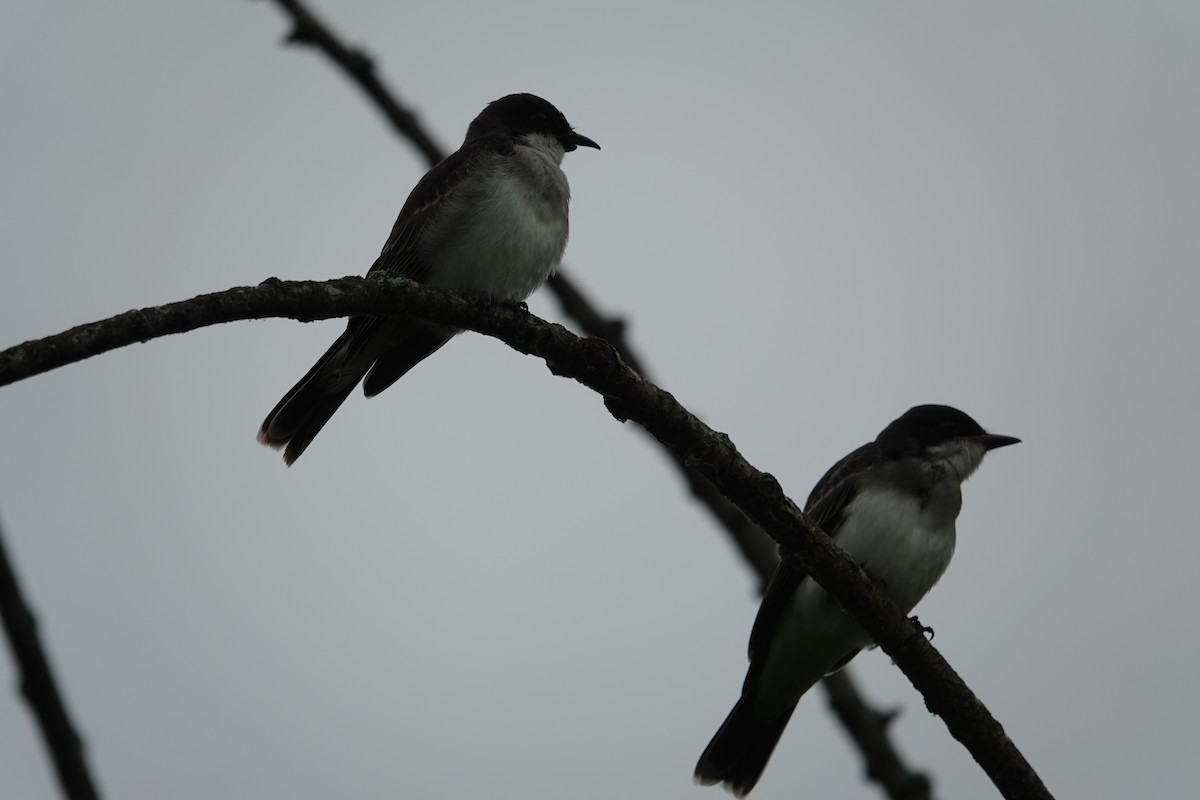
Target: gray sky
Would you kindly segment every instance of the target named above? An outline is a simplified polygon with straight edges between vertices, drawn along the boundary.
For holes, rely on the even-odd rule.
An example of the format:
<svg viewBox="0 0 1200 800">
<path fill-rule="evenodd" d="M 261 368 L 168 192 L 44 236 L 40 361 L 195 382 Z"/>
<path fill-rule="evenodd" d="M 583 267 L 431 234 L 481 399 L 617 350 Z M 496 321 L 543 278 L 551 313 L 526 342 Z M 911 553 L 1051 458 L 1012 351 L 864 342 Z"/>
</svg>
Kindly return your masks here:
<svg viewBox="0 0 1200 800">
<path fill-rule="evenodd" d="M 801 500 L 829 465 L 916 402 L 950 403 L 1025 444 L 993 454 L 966 488 L 955 563 L 917 611 L 937 632 L 936 645 L 993 711 L 1058 797 L 1177 798 L 1192 793 L 1199 746 L 1195 618 L 1198 283 L 1200 232 L 1200 11 L 1193 3 L 820 4 L 452 3 L 343 2 L 318 6 L 343 35 L 370 48 L 387 78 L 449 147 L 486 102 L 516 90 L 543 94 L 604 148 L 566 157 L 574 194 L 569 270 L 608 309 L 626 316 L 659 381 Z M 260 419 L 336 335 L 340 324 L 270 321 L 224 326 L 122 350 L 0 390 L 0 519 L 109 798 L 723 798 L 691 783 L 692 764 L 738 695 L 756 602 L 753 579 L 645 435 L 611 420 L 595 395 L 490 339 L 464 335 L 377 400 L 351 399 L 293 470 L 253 440 Z M 128 310 L 274 277 L 317 279 L 365 272 L 424 165 L 320 56 L 278 46 L 287 27 L 272 3 L 15 3 L 0 6 L 0 346 Z M 801 704 L 754 798 L 876 797 L 816 692 Z M 883 654 L 869 653 L 852 668 L 876 704 L 904 709 L 895 731 L 912 764 L 933 772 L 941 798 L 995 796 L 988 781 Z M 0 797 L 42 800 L 57 792 L 5 655 L 0 667 Z M 539 293 L 531 310 L 555 319 L 554 302 Z"/>
</svg>

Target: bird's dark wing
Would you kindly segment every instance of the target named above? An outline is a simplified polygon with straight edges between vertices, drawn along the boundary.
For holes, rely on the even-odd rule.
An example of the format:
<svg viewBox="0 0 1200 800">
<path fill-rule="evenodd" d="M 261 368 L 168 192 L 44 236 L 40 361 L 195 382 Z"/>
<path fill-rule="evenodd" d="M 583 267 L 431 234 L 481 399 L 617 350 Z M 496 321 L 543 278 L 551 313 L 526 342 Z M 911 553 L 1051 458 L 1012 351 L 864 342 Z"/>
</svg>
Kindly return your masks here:
<svg viewBox="0 0 1200 800">
<path fill-rule="evenodd" d="M 844 511 L 857 493 L 858 483 L 855 476 L 878 462 L 880 455 L 878 446 L 872 442 L 859 448 L 836 463 L 818 482 L 810 494 L 804 510 L 827 534 L 836 539 Z M 790 606 L 795 592 L 807 573 L 797 565 L 784 561 L 778 566 L 768 585 L 751 633 L 749 645 L 750 668 L 746 680 L 747 688 L 756 682 L 779 622 Z"/>
<path fill-rule="evenodd" d="M 488 153 L 508 154 L 512 151 L 511 141 L 496 137 L 465 146 L 444 159 L 427 172 L 410 193 L 399 214 L 382 252 L 368 271 L 368 276 L 377 273 L 406 277 L 420 283 L 428 279 L 430 265 L 422 255 L 419 245 L 423 232 L 437 213 L 439 205 L 445 202 L 471 173 L 470 165 Z M 449 336 L 425 333 L 419 342 L 408 348 L 414 351 L 414 356 L 395 368 L 379 370 L 370 394 L 377 394 L 397 379 L 416 363 L 443 344 Z M 346 334 L 347 350 L 346 361 L 352 359 L 377 333 L 387 318 L 376 316 L 358 316 L 349 318 Z"/>
<path fill-rule="evenodd" d="M 841 526 L 843 513 L 858 491 L 858 483 L 851 478 L 874 467 L 882 457 L 879 446 L 873 442 L 862 446 L 840 460 L 821 478 L 810 493 L 805 506 L 805 511 L 816 524 L 835 540 Z"/>
<path fill-rule="evenodd" d="M 768 584 L 751 632 L 748 650 L 750 665 L 745 682 L 743 692 L 747 692 L 757 681 L 762 668 L 765 663 L 767 651 L 780 620 L 784 616 L 801 581 L 806 577 L 806 573 L 791 563 L 781 562 L 777 567 Z"/>
<path fill-rule="evenodd" d="M 475 142 L 462 148 L 440 162 L 424 175 L 411 192 L 399 213 L 390 235 L 379 257 L 369 270 L 368 275 L 379 272 L 406 277 L 421 283 L 427 279 L 430 266 L 420 256 L 418 244 L 426 227 L 436 214 L 439 207 L 471 173 L 473 164 L 481 163 L 480 157 L 489 153 L 508 154 L 512 152 L 512 141 L 499 138 Z"/>
</svg>

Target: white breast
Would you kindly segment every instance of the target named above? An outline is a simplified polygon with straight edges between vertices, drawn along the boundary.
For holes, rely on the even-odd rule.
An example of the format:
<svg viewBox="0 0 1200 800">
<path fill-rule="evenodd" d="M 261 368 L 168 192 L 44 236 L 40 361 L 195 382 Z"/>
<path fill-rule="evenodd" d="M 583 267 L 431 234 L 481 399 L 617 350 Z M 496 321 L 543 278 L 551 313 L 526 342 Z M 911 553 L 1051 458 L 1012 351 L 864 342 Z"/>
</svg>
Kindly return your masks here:
<svg viewBox="0 0 1200 800">
<path fill-rule="evenodd" d="M 849 505 L 835 541 L 886 584 L 886 592 L 905 613 L 909 612 L 943 574 L 954 551 L 958 488 L 957 481 L 947 481 L 923 507 L 916 493 L 873 487 L 860 492 Z M 756 707 L 769 714 L 777 713 L 791 704 L 849 652 L 870 643 L 869 635 L 814 581 L 807 577 L 799 586 L 789 612 L 781 618 L 766 657 Z"/>
<path fill-rule="evenodd" d="M 845 521 L 837 535 L 837 543 L 885 583 L 887 593 L 902 611 L 909 612 L 944 573 L 954 552 L 956 536 L 955 522 L 961 502 L 957 481 L 945 481 L 923 505 L 918 497 L 910 492 L 874 487 L 861 491 L 846 509 Z"/>
<path fill-rule="evenodd" d="M 925 466 L 925 472 L 913 471 L 913 464 L 897 464 L 898 470 L 886 470 L 862 487 L 844 511 L 835 542 L 884 583 L 887 594 L 907 614 L 944 574 L 954 552 L 956 535 L 955 525 L 961 506 L 960 481 L 979 460 L 955 450 L 949 463 Z M 870 637 L 811 577 L 801 581 L 788 613 L 781 618 L 765 659 L 756 706 L 767 714 L 779 713 L 790 706 L 848 652 L 870 644 Z"/>
<path fill-rule="evenodd" d="M 472 185 L 455 203 L 457 237 L 436 243 L 436 266 L 429 279 L 430 283 L 465 292 L 482 294 L 507 303 L 524 300 L 552 274 L 561 261 L 568 237 L 569 186 L 560 165 L 564 152 L 560 144 L 551 137 L 536 134 L 517 144 L 513 156 L 497 157 L 480 172 L 479 179 L 469 179 Z"/>
</svg>

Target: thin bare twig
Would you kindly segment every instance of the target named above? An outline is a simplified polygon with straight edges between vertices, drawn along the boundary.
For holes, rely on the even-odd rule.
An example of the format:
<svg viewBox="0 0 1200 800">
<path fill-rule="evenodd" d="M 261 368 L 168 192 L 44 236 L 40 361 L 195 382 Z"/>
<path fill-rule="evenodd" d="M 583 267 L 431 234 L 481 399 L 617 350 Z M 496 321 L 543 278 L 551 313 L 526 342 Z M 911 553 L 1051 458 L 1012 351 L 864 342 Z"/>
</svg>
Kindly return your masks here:
<svg viewBox="0 0 1200 800">
<path fill-rule="evenodd" d="M 63 794 L 71 800 L 96 800 L 99 796 L 84 755 L 84 747 L 67 711 L 45 651 L 41 644 L 34 615 L 23 595 L 13 566 L 9 559 L 0 529 L 0 614 L 20 676 L 21 691 L 39 725 L 45 746 L 51 757 Z"/>
<path fill-rule="evenodd" d="M 932 795 L 932 783 L 927 775 L 912 770 L 899 758 L 889 738 L 890 724 L 897 714 L 877 711 L 863 701 L 856 687 L 843 670 L 825 678 L 822 682 L 828 704 L 862 755 L 868 778 L 884 788 L 893 800 L 929 800 Z"/>
<path fill-rule="evenodd" d="M 400 103 L 393 92 L 385 86 L 375 71 L 372 58 L 362 49 L 348 47 L 302 3 L 295 0 L 274 0 L 293 20 L 294 26 L 287 38 L 288 43 L 311 45 L 325 53 L 357 84 L 389 121 L 393 128 L 418 148 L 431 166 L 447 156 L 421 125 L 415 113 Z"/>
</svg>

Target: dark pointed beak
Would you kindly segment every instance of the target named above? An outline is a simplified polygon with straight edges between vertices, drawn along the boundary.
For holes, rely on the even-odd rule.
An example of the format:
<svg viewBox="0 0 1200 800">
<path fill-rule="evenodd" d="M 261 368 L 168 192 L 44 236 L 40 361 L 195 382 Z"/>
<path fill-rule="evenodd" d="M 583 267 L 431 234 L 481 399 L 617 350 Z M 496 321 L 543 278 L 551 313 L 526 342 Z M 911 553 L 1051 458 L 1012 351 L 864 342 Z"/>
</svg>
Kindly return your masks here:
<svg viewBox="0 0 1200 800">
<path fill-rule="evenodd" d="M 1019 443 L 1022 441 L 1016 437 L 994 434 L 985 434 L 974 438 L 982 444 L 983 444 L 986 450 L 991 450 Z"/>
<path fill-rule="evenodd" d="M 565 136 L 561 138 L 564 149 L 569 152 L 574 150 L 578 147 L 582 146 L 594 148 L 599 150 L 601 146 L 591 139 L 581 134 L 572 131 Z"/>
</svg>

